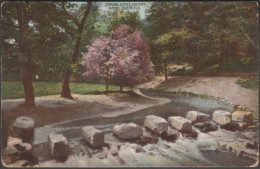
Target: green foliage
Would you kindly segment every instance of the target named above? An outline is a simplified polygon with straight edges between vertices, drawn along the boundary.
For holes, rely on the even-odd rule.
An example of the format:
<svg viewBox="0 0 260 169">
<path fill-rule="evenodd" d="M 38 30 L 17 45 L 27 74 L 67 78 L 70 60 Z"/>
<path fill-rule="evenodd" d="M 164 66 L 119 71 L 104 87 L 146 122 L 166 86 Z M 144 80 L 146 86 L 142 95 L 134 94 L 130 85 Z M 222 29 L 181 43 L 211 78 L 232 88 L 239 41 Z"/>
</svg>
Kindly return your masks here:
<svg viewBox="0 0 260 169">
<path fill-rule="evenodd" d="M 155 41 L 155 45 L 158 46 L 158 50 L 160 51 L 162 59 L 165 60 L 173 60 L 178 61 L 176 60 L 181 60 L 181 58 L 179 58 L 182 54 L 183 50 L 185 46 L 185 42 L 193 36 L 190 32 L 186 31 L 188 30 L 183 28 L 181 29 L 176 29 L 174 28 L 169 31 L 169 32 L 162 35 L 158 37 L 159 38 Z"/>
<path fill-rule="evenodd" d="M 76 38 L 78 34 L 76 25 L 67 16 L 62 8 L 63 2 L 50 2 L 46 3 L 34 2 L 7 2 L 3 4 L 2 20 L 3 24 L 1 24 L 2 30 L 2 40 L 3 72 L 19 72 L 21 67 L 25 64 L 30 65 L 31 70 L 29 71 L 33 74 L 36 73 L 42 76 L 50 77 L 57 76 L 62 77 L 64 73 L 70 66 L 71 59 L 76 41 Z M 95 35 L 93 26 L 96 21 L 97 6 L 93 5 L 92 11 L 86 21 L 82 34 L 82 40 L 80 50 L 82 53 L 86 52 L 85 46 L 90 45 L 92 40 Z M 29 26 L 29 31 L 26 43 L 26 54 L 20 51 L 19 47 L 21 46 L 19 28 L 16 22 L 19 16 L 19 10 L 24 8 L 29 8 L 26 14 L 27 23 Z M 76 15 L 77 19 L 81 19 L 86 8 L 86 3 L 79 5 L 74 3 L 66 2 L 64 3 L 65 9 Z M 10 44 L 4 41 L 7 39 L 15 39 L 15 44 Z"/>
<path fill-rule="evenodd" d="M 38 96 L 53 95 L 59 95 L 61 90 L 62 84 L 61 82 L 35 82 L 33 83 L 35 96 L 40 97 Z M 71 88 L 71 92 L 75 94 L 99 94 L 104 92 L 105 90 L 105 84 L 80 83 L 72 82 L 70 84 Z M 8 81 L 10 82 L 2 82 L 2 99 L 24 98 L 24 91 L 23 87 L 22 82 L 12 82 Z M 110 85 L 109 88 L 110 91 L 119 91 L 119 86 Z M 129 90 L 129 88 L 124 88 L 125 92 Z"/>
<path fill-rule="evenodd" d="M 207 68 L 202 71 L 199 72 L 199 74 L 208 74 L 217 73 L 218 65 L 217 64 L 212 66 L 211 66 Z"/>
<path fill-rule="evenodd" d="M 148 89 L 141 89 L 141 92 L 145 94 L 146 95 L 154 97 L 162 97 L 175 95 L 190 96 L 195 96 L 200 97 L 198 96 L 202 97 L 202 96 L 191 92 L 181 91 L 168 91 L 156 89 L 150 88 Z"/>
<path fill-rule="evenodd" d="M 171 71 L 170 70 L 169 75 L 174 76 L 188 75 L 192 75 L 194 71 L 192 67 L 191 69 L 180 69 L 175 71 Z"/>
<path fill-rule="evenodd" d="M 163 68 L 162 64 L 165 59 L 167 63 L 187 62 L 194 66 L 194 70 L 199 72 L 204 71 L 208 72 L 211 66 L 223 64 L 222 67 L 223 72 L 256 72 L 258 69 L 258 27 L 257 6 L 255 2 L 154 2 L 148 12 L 149 14 L 145 21 L 141 20 L 138 13 L 125 12 L 121 10 L 115 11 L 108 11 L 108 13 L 99 13 L 98 7 L 94 2 L 91 8 L 91 11 L 86 21 L 83 29 L 80 50 L 80 56 L 78 60 L 80 63 L 82 54 L 89 52 L 86 46 L 90 46 L 94 39 L 102 35 L 107 35 L 114 29 L 120 25 L 125 24 L 137 31 L 142 31 L 149 40 L 151 59 L 154 65 L 156 72 L 161 72 Z M 77 29 L 77 25 L 64 12 L 62 6 L 78 20 L 82 19 L 87 3 L 80 3 L 81 5 L 71 2 L 50 2 L 46 3 L 34 2 L 5 2 L 2 6 L 1 20 L 2 40 L 1 38 L 2 56 L 2 71 L 5 72 L 19 73 L 22 66 L 29 65 L 31 74 L 38 74 L 42 77 L 62 77 L 65 71 L 70 67 L 71 59 L 78 34 Z M 18 21 L 22 10 L 26 11 L 25 13 L 25 20 L 28 27 L 28 32 L 26 39 L 25 52 L 21 51 L 21 38 Z M 78 76 L 84 72 L 80 64 L 74 64 L 72 67 L 73 75 Z M 8 39 L 15 39 L 14 43 L 9 43 L 5 41 Z M 213 70 L 216 71 L 217 67 Z"/>
<path fill-rule="evenodd" d="M 61 13 L 54 3 L 22 2 L 7 2 L 3 4 L 2 11 L 2 18 L 3 24 L 1 24 L 2 28 L 2 35 L 3 69 L 4 72 L 18 72 L 22 66 L 29 65 L 31 73 L 42 71 L 42 73 L 50 72 L 51 73 L 59 71 L 62 67 L 67 65 L 62 61 L 65 60 L 68 51 L 65 44 L 69 41 L 69 36 L 61 30 L 67 28 L 67 21 L 62 17 Z M 28 27 L 28 31 L 26 31 L 26 37 L 22 43 L 21 38 L 21 24 L 19 21 L 22 14 L 23 12 L 24 20 L 23 26 Z M 9 43 L 5 41 L 7 39 L 13 39 L 15 43 Z"/>
<path fill-rule="evenodd" d="M 258 29 L 257 6 L 255 2 L 172 2 L 154 2 L 149 11 L 150 14 L 147 18 L 148 25 L 144 28 L 145 36 L 148 37 L 152 53 L 152 57 L 151 59 L 155 65 L 161 65 L 163 60 L 167 60 L 167 62 L 174 62 L 183 61 L 188 62 L 193 66 L 195 71 L 198 72 L 217 64 L 219 64 L 218 71 L 226 70 L 227 63 L 232 60 L 235 61 L 244 67 L 247 65 L 251 65 L 251 71 L 256 71 L 258 66 L 257 58 L 258 52 Z M 232 65 L 237 72 L 240 66 Z"/>
<path fill-rule="evenodd" d="M 240 80 L 236 81 L 236 83 L 245 88 L 256 90 L 259 89 L 259 81 L 254 79 L 246 79 L 248 80 L 242 79 L 238 79 Z"/>
<path fill-rule="evenodd" d="M 121 25 L 127 25 L 132 28 L 133 31 L 137 31 L 142 29 L 143 25 L 143 23 L 140 19 L 138 12 L 126 12 L 122 10 L 117 10 L 115 11 L 108 11 L 107 13 L 98 15 L 98 20 L 95 24 L 95 30 L 97 34 L 102 35 L 108 35 L 112 32 L 111 31 L 115 29 Z"/>
<path fill-rule="evenodd" d="M 247 58 L 229 57 L 230 58 L 226 58 L 226 59 L 223 66 L 223 72 L 232 73 L 253 73 L 258 72 L 258 68 L 257 65 L 259 63 L 253 60 L 255 59 Z"/>
</svg>

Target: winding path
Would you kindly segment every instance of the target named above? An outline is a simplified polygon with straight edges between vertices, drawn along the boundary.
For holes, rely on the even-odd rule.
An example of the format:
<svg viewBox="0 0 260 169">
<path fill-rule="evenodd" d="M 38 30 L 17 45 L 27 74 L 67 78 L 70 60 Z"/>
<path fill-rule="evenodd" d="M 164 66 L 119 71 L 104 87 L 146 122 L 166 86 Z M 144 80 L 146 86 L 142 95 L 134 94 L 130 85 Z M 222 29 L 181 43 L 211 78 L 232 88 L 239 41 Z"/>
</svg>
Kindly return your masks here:
<svg viewBox="0 0 260 169">
<path fill-rule="evenodd" d="M 166 81 L 164 81 L 163 77 L 157 77 L 154 81 L 138 86 L 140 88 L 152 88 L 169 91 L 183 91 L 192 92 L 192 93 L 205 95 L 222 98 L 228 100 L 232 103 L 236 105 L 241 105 L 242 107 L 246 107 L 254 111 L 258 114 L 258 90 L 253 90 L 244 88 L 237 84 L 236 85 L 236 81 L 240 78 L 236 77 L 202 77 L 182 76 L 184 77 L 179 76 L 175 76 Z"/>
</svg>

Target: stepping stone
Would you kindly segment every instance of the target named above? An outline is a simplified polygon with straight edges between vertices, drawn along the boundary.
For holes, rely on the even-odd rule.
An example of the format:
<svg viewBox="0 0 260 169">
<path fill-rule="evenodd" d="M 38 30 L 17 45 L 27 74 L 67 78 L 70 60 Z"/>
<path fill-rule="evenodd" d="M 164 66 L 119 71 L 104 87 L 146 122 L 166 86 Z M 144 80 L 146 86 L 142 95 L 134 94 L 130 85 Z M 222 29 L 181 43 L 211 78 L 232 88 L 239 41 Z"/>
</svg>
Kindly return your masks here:
<svg viewBox="0 0 260 169">
<path fill-rule="evenodd" d="M 187 119 L 180 116 L 172 116 L 168 118 L 169 125 L 175 128 L 180 131 L 185 132 L 191 132 L 192 130 L 192 128 L 191 121 Z"/>
<path fill-rule="evenodd" d="M 243 130 L 247 129 L 248 125 L 247 123 L 243 122 L 236 122 L 239 126 L 241 130 Z"/>
<path fill-rule="evenodd" d="M 223 125 L 227 124 L 231 122 L 231 113 L 226 111 L 219 110 L 215 110 L 217 111 L 214 111 L 213 116 L 213 120 L 217 123 Z"/>
<path fill-rule="evenodd" d="M 88 142 L 91 146 L 95 147 L 99 147 L 103 146 L 104 142 L 104 132 L 100 130 L 96 129 L 92 126 L 86 126 L 81 129 L 81 133 L 84 140 Z"/>
<path fill-rule="evenodd" d="M 51 133 L 48 137 L 48 144 L 50 148 L 51 152 L 51 154 L 54 158 L 63 159 L 67 158 L 69 154 L 69 145 L 67 139 L 61 134 L 57 134 Z"/>
<path fill-rule="evenodd" d="M 193 123 L 202 122 L 209 121 L 210 119 L 210 115 L 206 114 L 196 111 L 189 111 L 186 116 L 187 120 L 188 119 Z"/>
<path fill-rule="evenodd" d="M 33 119 L 27 116 L 19 116 L 21 117 L 17 117 L 12 127 L 12 132 L 14 137 L 16 137 L 20 138 L 24 141 L 29 141 L 33 138 L 34 134 L 34 124 L 35 124 Z"/>
<path fill-rule="evenodd" d="M 218 128 L 217 124 L 213 123 L 215 122 L 209 121 L 207 121 L 203 123 L 198 123 L 194 124 L 194 127 L 198 128 L 200 131 L 205 133 L 208 132 L 212 131 L 216 131 Z"/>
<path fill-rule="evenodd" d="M 179 138 L 179 134 L 177 130 L 170 128 L 169 127 L 166 133 L 165 131 L 162 135 L 162 139 L 169 141 L 174 141 L 178 139 Z"/>
<path fill-rule="evenodd" d="M 143 135 L 143 131 L 141 127 L 140 126 L 133 123 L 122 123 L 124 124 L 115 125 L 113 129 L 113 134 L 117 136 L 119 138 L 123 140 L 133 140 L 137 139 L 141 136 Z"/>
<path fill-rule="evenodd" d="M 18 152 L 21 153 L 32 153 L 32 148 L 31 144 L 27 143 L 23 143 L 21 139 L 20 138 L 8 137 L 7 147 L 6 148 L 6 152 L 9 154 L 14 154 Z"/>
<path fill-rule="evenodd" d="M 224 129 L 229 131 L 233 131 L 233 132 L 241 129 L 238 123 L 232 122 L 229 123 L 221 125 L 220 126 L 221 129 Z"/>
<path fill-rule="evenodd" d="M 239 148 L 236 152 L 236 155 L 240 157 L 245 157 L 258 158 L 259 154 L 258 156 L 258 150 L 252 149 L 243 148 Z"/>
<path fill-rule="evenodd" d="M 150 116 L 145 116 L 144 125 L 146 127 L 152 131 L 153 132 L 157 134 L 161 134 L 167 131 L 168 129 L 168 124 L 166 120 L 160 117 L 152 115 L 148 115 Z"/>
<path fill-rule="evenodd" d="M 252 123 L 253 121 L 253 114 L 251 112 L 241 111 L 236 111 L 232 113 L 232 121 L 243 122 L 248 123 Z"/>
<path fill-rule="evenodd" d="M 252 140 L 245 142 L 245 147 L 251 149 L 257 149 L 258 147 L 258 142 L 255 140 Z"/>
</svg>

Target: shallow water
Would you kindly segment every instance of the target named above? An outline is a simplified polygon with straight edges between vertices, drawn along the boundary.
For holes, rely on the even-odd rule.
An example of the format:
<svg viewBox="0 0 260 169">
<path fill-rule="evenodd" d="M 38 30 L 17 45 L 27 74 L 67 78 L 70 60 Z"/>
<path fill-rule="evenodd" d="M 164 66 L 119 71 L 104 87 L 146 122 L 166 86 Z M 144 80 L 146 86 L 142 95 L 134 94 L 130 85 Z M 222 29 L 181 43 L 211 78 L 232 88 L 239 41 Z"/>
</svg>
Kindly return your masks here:
<svg viewBox="0 0 260 169">
<path fill-rule="evenodd" d="M 209 160 L 211 161 L 213 166 L 225 166 L 229 167 L 236 166 L 248 166 L 252 165 L 255 161 L 253 159 L 245 157 L 243 158 L 236 156 L 236 154 L 231 152 L 217 152 L 217 153 L 213 151 L 202 151 L 201 153 L 205 159 Z"/>
<path fill-rule="evenodd" d="M 138 111 L 130 114 L 122 115 L 115 117 L 97 117 L 86 119 L 75 120 L 68 122 L 50 125 L 38 128 L 35 129 L 35 138 L 33 144 L 34 146 L 35 154 L 39 157 L 40 161 L 46 161 L 50 160 L 50 155 L 46 148 L 47 137 L 50 132 L 62 133 L 68 140 L 71 148 L 76 154 L 80 152 L 88 157 L 89 150 L 94 150 L 81 140 L 80 131 L 81 127 L 87 125 L 91 125 L 105 132 L 105 141 L 109 141 L 121 143 L 124 143 L 112 135 L 112 129 L 114 125 L 118 123 L 133 122 L 140 125 L 143 125 L 144 117 L 147 115 L 157 115 L 166 119 L 170 116 L 177 115 L 185 117 L 188 111 L 195 110 L 203 112 L 211 115 L 216 110 L 226 110 L 232 112 L 234 108 L 221 102 L 213 99 L 200 98 L 192 96 L 182 96 L 172 95 L 167 97 L 171 99 L 171 102 L 160 106 L 156 106 Z M 154 158 L 150 159 L 150 156 L 143 156 L 145 162 L 140 165 L 148 166 L 152 164 L 151 166 L 160 166 L 160 160 L 163 161 L 170 166 L 246 166 L 254 164 L 254 160 L 246 158 L 237 157 L 235 153 L 227 152 L 204 151 L 194 150 L 197 154 L 184 153 L 183 149 L 192 149 L 192 146 L 196 147 L 196 144 L 192 145 L 195 141 L 191 141 L 190 144 L 178 146 L 174 143 L 169 143 L 172 145 L 172 149 L 166 150 L 159 148 L 160 152 L 154 152 L 157 159 L 157 163 Z M 133 166 L 139 166 L 137 162 Z M 184 139 L 184 142 L 190 140 Z M 211 138 L 213 136 L 205 136 Z"/>
<path fill-rule="evenodd" d="M 42 127 L 36 129 L 35 134 L 34 144 L 38 144 L 47 141 L 47 135 L 51 132 L 61 132 L 69 137 L 73 137 L 74 136 L 69 136 L 68 132 L 74 133 L 78 131 L 82 126 L 88 125 L 92 125 L 99 129 L 106 131 L 111 129 L 116 123 L 122 123 L 133 122 L 140 125 L 143 125 L 144 117 L 147 115 L 156 115 L 168 119 L 169 116 L 181 116 L 185 117 L 187 112 L 193 110 L 202 111 L 200 112 L 206 113 L 210 115 L 216 110 L 222 110 L 233 111 L 232 107 L 216 100 L 212 99 L 208 99 L 191 96 L 176 96 L 174 95 L 170 97 L 171 101 L 172 102 L 162 105 L 148 108 L 128 114 L 114 117 L 95 117 L 87 119 L 82 119 L 50 125 Z"/>
</svg>

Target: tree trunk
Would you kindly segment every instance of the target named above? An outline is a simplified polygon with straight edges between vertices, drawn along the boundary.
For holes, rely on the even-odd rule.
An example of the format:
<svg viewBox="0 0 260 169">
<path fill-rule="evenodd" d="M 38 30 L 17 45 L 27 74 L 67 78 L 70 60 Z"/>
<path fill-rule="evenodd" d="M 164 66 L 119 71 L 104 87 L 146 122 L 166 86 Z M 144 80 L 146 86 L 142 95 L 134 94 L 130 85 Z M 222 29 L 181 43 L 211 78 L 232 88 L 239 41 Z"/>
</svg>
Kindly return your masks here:
<svg viewBox="0 0 260 169">
<path fill-rule="evenodd" d="M 71 95 L 69 83 L 71 74 L 71 71 L 69 70 L 67 70 L 64 76 L 62 88 L 61 97 L 67 98 L 70 99 L 74 100 L 73 99 L 73 97 Z"/>
<path fill-rule="evenodd" d="M 28 39 L 27 41 L 29 26 L 29 21 L 26 14 L 27 14 L 27 8 L 23 9 L 22 7 L 19 11 L 18 24 L 20 31 L 20 42 L 19 47 L 22 54 L 23 52 L 24 57 L 26 61 L 21 63 L 22 64 L 21 71 L 21 76 L 25 94 L 25 105 L 30 107 L 35 105 L 34 92 L 33 86 L 32 84 L 32 80 L 30 75 L 31 71 L 30 67 L 32 62 L 31 61 L 31 52 L 29 47 L 28 49 Z"/>
<path fill-rule="evenodd" d="M 7 113 L 2 111 L 1 114 L 2 112 L 2 130 L 1 137 L 2 135 L 1 139 L 2 143 L 1 146 L 2 148 L 6 148 L 7 146 L 8 137 L 10 133 L 9 134 L 10 122 L 11 120 Z"/>
<path fill-rule="evenodd" d="M 219 62 L 218 67 L 217 74 L 220 75 L 221 73 L 222 68 L 222 64 L 220 63 Z"/>
<path fill-rule="evenodd" d="M 193 67 L 193 74 L 196 75 L 198 73 L 199 69 L 198 64 L 195 64 Z"/>
<path fill-rule="evenodd" d="M 68 70 L 66 72 L 64 76 L 63 83 L 62 87 L 61 96 L 62 97 L 69 99 L 72 99 L 73 101 L 73 97 L 71 95 L 69 83 L 70 81 L 71 71 L 69 67 Z M 72 60 L 72 64 L 75 64 L 77 60 L 78 55 L 80 46 L 81 37 L 80 34 L 77 38 L 76 44 L 75 46 L 73 55 Z"/>
<path fill-rule="evenodd" d="M 224 57 L 225 43 L 224 39 L 225 35 L 223 31 L 220 37 L 220 44 L 221 46 L 220 50 L 222 51 L 219 52 L 218 61 L 218 68 L 217 73 L 220 74 L 221 74 L 222 70 L 222 66 Z"/>
<path fill-rule="evenodd" d="M 120 92 L 124 91 L 123 90 L 123 86 L 120 86 Z"/>
<path fill-rule="evenodd" d="M 110 83 L 106 82 L 106 92 L 108 92 L 109 84 Z"/>
<path fill-rule="evenodd" d="M 168 79 L 167 68 L 167 64 L 165 60 L 164 63 L 164 67 L 165 77 L 165 81 L 169 80 Z"/>
<path fill-rule="evenodd" d="M 24 88 L 25 94 L 25 105 L 29 106 L 33 106 L 35 105 L 34 92 L 34 91 L 31 78 L 29 73 L 27 69 L 26 68 L 22 68 L 21 71 L 21 75 Z"/>
<path fill-rule="evenodd" d="M 78 27 L 78 31 L 77 40 L 75 45 L 71 63 L 74 64 L 76 63 L 78 56 L 80 47 L 82 32 L 84 25 L 85 22 L 89 13 L 91 8 L 92 2 L 88 2 L 88 5 L 84 15 L 80 23 L 76 22 L 78 21 L 73 20 Z M 73 99 L 73 97 L 71 95 L 69 83 L 71 74 L 71 70 L 69 67 L 65 74 L 62 87 L 61 96 L 69 99 Z M 72 18 L 74 18 L 73 16 Z"/>
<path fill-rule="evenodd" d="M 218 68 L 217 73 L 220 75 L 222 71 L 223 59 L 221 57 L 218 62 Z"/>
</svg>

